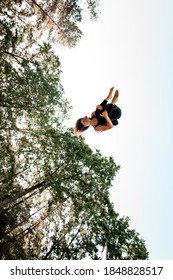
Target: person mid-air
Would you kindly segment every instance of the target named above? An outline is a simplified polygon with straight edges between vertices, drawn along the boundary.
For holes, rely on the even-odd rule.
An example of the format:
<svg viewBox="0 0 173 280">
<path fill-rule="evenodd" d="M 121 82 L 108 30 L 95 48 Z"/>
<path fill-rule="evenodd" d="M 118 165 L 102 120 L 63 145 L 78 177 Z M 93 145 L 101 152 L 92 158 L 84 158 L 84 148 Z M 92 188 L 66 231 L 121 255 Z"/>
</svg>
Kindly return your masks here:
<svg viewBox="0 0 173 280">
<path fill-rule="evenodd" d="M 101 104 L 96 106 L 96 110 L 92 113 L 90 118 L 86 116 L 77 120 L 74 130 L 74 134 L 77 136 L 79 135 L 86 130 L 91 126 L 96 130 L 94 131 L 100 132 L 108 130 L 112 128 L 114 127 L 112 126 L 118 125 L 118 120 L 121 116 L 121 109 L 116 105 L 114 104 L 118 101 L 119 91 L 117 90 L 116 89 L 113 98 L 112 97 L 114 88 L 115 87 L 111 87 L 108 96 L 105 98 Z M 108 101 L 112 98 L 111 102 L 112 103 L 108 103 Z"/>
</svg>

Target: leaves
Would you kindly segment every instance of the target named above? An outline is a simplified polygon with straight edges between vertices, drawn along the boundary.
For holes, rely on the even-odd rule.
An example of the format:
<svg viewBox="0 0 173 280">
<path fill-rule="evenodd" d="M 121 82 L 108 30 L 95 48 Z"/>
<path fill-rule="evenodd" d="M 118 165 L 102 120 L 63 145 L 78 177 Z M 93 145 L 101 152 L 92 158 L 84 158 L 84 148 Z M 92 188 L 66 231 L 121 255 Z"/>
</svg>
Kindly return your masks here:
<svg viewBox="0 0 173 280">
<path fill-rule="evenodd" d="M 72 128 L 66 128 L 63 121 L 68 118 L 68 113 L 71 107 L 65 96 L 63 87 L 61 83 L 61 65 L 58 57 L 53 51 L 50 43 L 37 42 L 36 37 L 41 32 L 47 31 L 51 37 L 57 31 L 55 39 L 64 44 L 71 46 L 75 45 L 82 34 L 77 24 L 82 21 L 82 12 L 84 6 L 81 1 L 41 1 L 29 0 L 22 6 L 23 1 L 10 1 L 6 0 L 0 4 L 1 14 L 0 29 L 1 33 L 0 54 L 0 70 L 1 74 L 0 95 L 0 143 L 1 147 L 0 166 L 0 259 L 81 259 L 85 258 L 96 259 L 101 259 L 103 251 L 106 250 L 107 259 L 148 259 L 148 254 L 144 241 L 135 230 L 129 230 L 129 218 L 120 218 L 109 198 L 109 190 L 120 166 L 116 164 L 112 157 L 103 157 L 98 149 L 94 151 L 85 143 L 84 137 L 74 137 Z M 98 1 L 85 1 L 85 6 L 95 19 Z"/>
<path fill-rule="evenodd" d="M 51 1 L 37 0 L 29 0 L 25 1 L 25 5 L 22 5 L 23 1 L 17 0 L 10 1 L 6 1 L 0 4 L 0 7 L 5 15 L 11 18 L 14 18 L 14 21 L 18 23 L 18 28 L 24 25 L 28 30 L 30 30 L 36 40 L 43 37 L 50 42 L 58 43 L 64 46 L 74 47 L 81 38 L 83 34 L 78 25 L 83 19 L 83 11 L 88 11 L 90 15 L 90 18 L 96 20 L 98 16 L 97 8 L 100 1 L 96 0 L 89 1 L 69 0 L 55 0 Z"/>
</svg>

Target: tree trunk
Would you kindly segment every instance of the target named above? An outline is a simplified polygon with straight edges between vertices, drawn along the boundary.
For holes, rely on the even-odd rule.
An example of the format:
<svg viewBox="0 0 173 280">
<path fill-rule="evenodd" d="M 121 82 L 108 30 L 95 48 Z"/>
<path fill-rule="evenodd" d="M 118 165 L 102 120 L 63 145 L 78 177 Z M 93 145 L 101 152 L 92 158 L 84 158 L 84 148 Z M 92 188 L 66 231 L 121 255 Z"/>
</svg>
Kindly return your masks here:
<svg viewBox="0 0 173 280">
<path fill-rule="evenodd" d="M 44 208 L 46 207 L 44 206 L 42 207 L 28 217 L 27 216 L 27 220 L 24 220 L 22 221 L 16 225 L 11 229 L 3 234 L 0 239 L 1 239 L 10 234 L 17 228 L 23 224 L 29 221 L 30 218 L 39 212 Z"/>
<path fill-rule="evenodd" d="M 4 208 L 1 212 L 0 210 L 0 215 L 5 213 L 9 213 L 7 212 L 11 209 L 10 206 L 8 208 Z M 37 190 L 25 198 L 25 201 L 33 196 L 37 194 Z M 21 200 L 20 200 L 13 205 L 13 207 L 15 207 L 20 204 L 25 202 L 24 201 L 22 198 Z"/>
<path fill-rule="evenodd" d="M 8 204 L 13 202 L 29 193 L 44 186 L 46 183 L 46 181 L 43 181 L 31 187 L 30 188 L 23 191 L 17 193 L 16 195 L 8 197 L 5 199 L 1 201 L 0 202 L 0 207 L 3 207 L 8 205 Z M 63 180 L 68 180 L 75 177 L 76 176 L 81 175 L 81 173 L 77 173 L 75 174 L 74 174 L 64 178 Z M 56 173 L 58 169 L 57 169 L 53 172 L 52 172 L 51 176 Z"/>
<path fill-rule="evenodd" d="M 13 202 L 29 193 L 39 188 L 44 186 L 45 185 L 45 181 L 43 181 L 31 187 L 30 188 L 23 191 L 17 193 L 16 195 L 12 196 L 9 197 L 0 202 L 0 207 L 3 207 L 8 205 L 8 204 Z"/>
<path fill-rule="evenodd" d="M 34 4 L 35 5 L 39 8 L 44 15 L 50 19 L 53 24 L 57 26 L 58 30 L 59 29 L 59 25 L 47 14 L 45 10 L 43 10 L 43 9 L 35 0 L 31 0 Z"/>
<path fill-rule="evenodd" d="M 68 245 L 68 249 L 72 243 L 77 236 L 81 231 L 81 227 L 83 223 L 83 220 L 79 227 L 76 233 L 71 240 Z M 60 257 L 61 261 L 62 260 L 66 252 L 65 250 L 64 253 L 63 251 Z"/>
<path fill-rule="evenodd" d="M 27 228 L 23 230 L 15 236 L 12 237 L 1 245 L 2 247 L 0 251 L 0 258 L 2 257 L 3 253 L 9 249 L 9 247 L 10 247 L 16 244 L 18 241 L 21 235 L 23 239 L 30 231 L 31 230 L 32 230 L 39 226 L 45 219 L 49 217 L 50 213 L 50 211 L 47 215 L 47 213 L 42 216 L 38 221 L 31 225 Z M 51 212 L 53 212 L 61 206 L 59 205 L 55 207 L 54 207 Z M 14 241 L 12 244 L 11 242 L 14 240 Z"/>
<path fill-rule="evenodd" d="M 21 62 L 17 59 L 19 58 L 28 62 L 34 64 L 34 62 L 25 58 L 26 57 L 22 57 L 16 54 L 11 53 L 11 52 L 6 51 L 2 52 L 11 56 L 18 61 L 19 65 Z"/>
</svg>

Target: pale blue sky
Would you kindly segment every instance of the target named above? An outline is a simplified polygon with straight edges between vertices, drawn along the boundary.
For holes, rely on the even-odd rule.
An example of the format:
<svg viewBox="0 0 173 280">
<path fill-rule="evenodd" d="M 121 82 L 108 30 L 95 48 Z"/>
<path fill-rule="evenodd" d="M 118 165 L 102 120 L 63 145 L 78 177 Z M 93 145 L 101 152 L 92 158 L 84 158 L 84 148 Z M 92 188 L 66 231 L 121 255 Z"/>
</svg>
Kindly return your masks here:
<svg viewBox="0 0 173 280">
<path fill-rule="evenodd" d="M 172 243 L 173 229 L 173 221 L 172 217 L 173 209 L 173 190 L 172 181 L 173 151 L 172 146 L 173 140 L 172 127 L 173 113 L 172 115 L 173 91 L 172 79 L 173 73 L 173 1 L 145 0 L 101 0 L 99 22 L 90 22 L 86 16 L 81 26 L 84 36 L 75 49 L 62 49 L 58 50 L 63 69 L 62 80 L 67 97 L 74 108 L 71 113 L 71 118 L 67 125 L 73 126 L 77 118 L 89 114 L 95 109 L 95 105 L 101 102 L 108 92 L 110 87 L 114 85 L 120 92 L 119 104 L 123 113 L 118 126 L 111 130 L 103 133 L 96 133 L 91 129 L 84 134 L 86 141 L 91 147 L 100 149 L 103 155 L 112 155 L 121 168 L 114 182 L 114 186 L 111 190 L 111 198 L 115 205 L 115 209 L 122 216 L 127 216 L 131 219 L 130 226 L 140 233 L 141 237 L 146 240 L 146 245 L 150 255 L 150 259 L 173 259 L 173 247 Z"/>
</svg>

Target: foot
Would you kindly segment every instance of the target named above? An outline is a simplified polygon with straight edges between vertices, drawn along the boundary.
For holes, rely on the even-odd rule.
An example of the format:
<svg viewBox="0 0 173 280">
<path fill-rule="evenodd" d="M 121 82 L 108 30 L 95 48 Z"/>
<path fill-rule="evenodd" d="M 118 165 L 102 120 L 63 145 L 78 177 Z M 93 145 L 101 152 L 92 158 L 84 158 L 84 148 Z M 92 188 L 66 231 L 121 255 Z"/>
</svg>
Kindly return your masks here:
<svg viewBox="0 0 173 280">
<path fill-rule="evenodd" d="M 119 91 L 117 89 L 114 94 L 114 96 L 111 103 L 114 104 L 118 101 L 119 93 Z"/>
<path fill-rule="evenodd" d="M 106 99 L 107 101 L 112 98 L 112 95 L 114 88 L 113 86 L 112 89 L 111 87 L 108 95 Z"/>
</svg>

